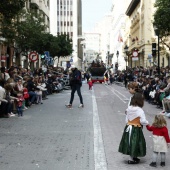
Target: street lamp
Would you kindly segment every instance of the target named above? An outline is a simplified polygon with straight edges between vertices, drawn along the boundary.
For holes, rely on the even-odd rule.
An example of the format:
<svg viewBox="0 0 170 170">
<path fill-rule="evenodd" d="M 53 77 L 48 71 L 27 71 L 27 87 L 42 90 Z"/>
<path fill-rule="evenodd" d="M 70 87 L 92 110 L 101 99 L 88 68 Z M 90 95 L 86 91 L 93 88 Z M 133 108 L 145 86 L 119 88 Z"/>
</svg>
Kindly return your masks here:
<svg viewBox="0 0 170 170">
<path fill-rule="evenodd" d="M 157 34 L 158 40 L 158 74 L 160 77 L 160 56 L 159 43 L 159 29 L 155 26 L 154 25 L 154 29 L 156 36 Z"/>
<path fill-rule="evenodd" d="M 128 55 L 127 57 L 128 53 L 128 48 L 130 48 L 126 45 L 124 49 L 125 54 L 126 54 L 124 58 L 124 59 L 126 63 L 126 71 L 127 69 L 127 65 Z"/>
</svg>

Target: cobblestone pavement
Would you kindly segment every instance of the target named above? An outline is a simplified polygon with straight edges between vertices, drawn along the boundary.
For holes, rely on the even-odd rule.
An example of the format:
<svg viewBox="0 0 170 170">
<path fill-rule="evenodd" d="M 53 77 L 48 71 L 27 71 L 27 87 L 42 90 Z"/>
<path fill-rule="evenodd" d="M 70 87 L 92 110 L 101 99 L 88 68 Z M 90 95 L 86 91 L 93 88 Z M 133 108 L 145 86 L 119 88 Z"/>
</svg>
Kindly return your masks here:
<svg viewBox="0 0 170 170">
<path fill-rule="evenodd" d="M 137 165 L 128 165 L 126 161 L 128 157 L 117 152 L 118 147 L 125 124 L 125 119 L 124 110 L 126 109 L 129 97 L 130 96 L 128 92 L 125 88 L 116 85 L 108 86 L 101 84 L 94 84 L 94 91 L 89 91 L 87 85 L 84 83 L 82 91 L 85 107 L 83 108 L 78 108 L 79 102 L 77 95 L 76 94 L 72 109 L 67 109 L 64 105 L 68 103 L 70 96 L 70 91 L 65 91 L 61 93 L 51 95 L 48 100 L 44 101 L 44 105 L 35 105 L 25 111 L 23 117 L 14 117 L 7 119 L 0 119 L 0 170 L 83 170 L 113 170 L 118 169 L 123 170 L 130 169 L 134 170 L 141 169 L 155 169 L 148 166 L 151 161 L 152 151 L 152 134 L 144 129 L 147 145 L 147 156 L 141 159 L 141 163 Z M 144 109 L 145 110 L 147 119 L 152 123 L 154 115 L 160 111 L 154 106 L 146 103 Z M 157 167 L 156 169 L 168 169 L 170 156 L 168 152 L 166 162 L 167 166 L 164 168 Z M 168 127 L 170 127 L 170 120 L 167 119 L 168 123 Z"/>
<path fill-rule="evenodd" d="M 125 125 L 125 110 L 127 107 L 130 96 L 130 95 L 127 89 L 118 85 L 113 85 L 107 86 L 103 85 L 101 86 L 97 84 L 96 83 L 95 90 L 95 94 L 97 102 L 98 107 L 98 111 L 101 127 L 102 132 L 106 158 L 107 164 L 107 169 L 110 170 L 114 170 L 118 169 L 121 170 L 125 170 L 130 169 L 135 170 L 156 169 L 154 168 L 150 167 L 149 165 L 152 160 L 152 136 L 151 132 L 148 132 L 145 127 L 143 129 L 147 145 L 147 154 L 145 157 L 141 158 L 141 160 L 140 164 L 132 165 L 127 164 L 128 156 L 118 153 L 118 148 L 119 144 Z M 149 103 L 145 102 L 144 110 L 146 115 L 146 117 L 150 124 L 152 124 L 155 114 L 157 114 L 162 110 L 158 109 L 157 109 L 155 105 L 147 104 Z M 162 168 L 160 165 L 160 158 L 158 161 L 157 169 L 163 169 L 168 170 L 170 166 L 170 154 L 168 153 L 167 152 L 166 167 Z M 166 118 L 168 124 L 168 128 L 170 131 L 170 119 Z"/>
<path fill-rule="evenodd" d="M 77 96 L 75 99 L 73 109 L 64 108 L 68 101 L 70 97 L 70 91 L 64 91 L 66 92 L 51 95 L 48 100 L 44 101 L 44 105 L 34 105 L 29 109 L 25 111 L 23 117 L 12 117 L 8 119 L 0 119 L 0 170 L 38 170 L 36 169 L 45 170 L 94 170 L 94 166 L 93 131 L 93 121 L 92 102 L 91 95 L 89 91 L 83 92 L 85 102 L 88 109 L 78 108 L 79 102 Z"/>
</svg>

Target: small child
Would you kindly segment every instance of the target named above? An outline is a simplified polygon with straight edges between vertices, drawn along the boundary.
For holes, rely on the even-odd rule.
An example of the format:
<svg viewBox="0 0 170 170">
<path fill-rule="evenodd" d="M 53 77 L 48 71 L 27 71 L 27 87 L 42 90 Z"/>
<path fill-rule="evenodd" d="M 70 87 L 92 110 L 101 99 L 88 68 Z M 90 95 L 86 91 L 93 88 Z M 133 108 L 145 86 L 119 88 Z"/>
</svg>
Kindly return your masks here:
<svg viewBox="0 0 170 170">
<path fill-rule="evenodd" d="M 92 90 L 93 84 L 91 79 L 90 78 L 88 82 L 89 88 L 89 90 Z"/>
<path fill-rule="evenodd" d="M 167 127 L 166 128 L 167 124 L 166 121 L 163 115 L 156 115 L 153 123 L 152 126 L 148 125 L 145 127 L 150 131 L 152 131 L 153 135 L 153 152 L 152 163 L 151 161 L 150 166 L 155 167 L 157 166 L 157 161 L 158 153 L 160 153 L 161 157 L 161 162 L 160 164 L 163 168 L 165 165 L 165 153 L 169 150 L 166 148 L 168 148 L 170 144 L 170 140 Z"/>
<path fill-rule="evenodd" d="M 28 109 L 27 108 L 29 105 L 29 95 L 27 87 L 27 83 L 26 81 L 23 85 L 23 94 L 25 101 L 25 105 L 24 109 Z"/>
<path fill-rule="evenodd" d="M 17 95 L 17 105 L 18 117 L 21 116 L 23 116 L 23 112 L 22 105 L 24 100 L 23 93 L 24 92 L 18 92 Z"/>
</svg>

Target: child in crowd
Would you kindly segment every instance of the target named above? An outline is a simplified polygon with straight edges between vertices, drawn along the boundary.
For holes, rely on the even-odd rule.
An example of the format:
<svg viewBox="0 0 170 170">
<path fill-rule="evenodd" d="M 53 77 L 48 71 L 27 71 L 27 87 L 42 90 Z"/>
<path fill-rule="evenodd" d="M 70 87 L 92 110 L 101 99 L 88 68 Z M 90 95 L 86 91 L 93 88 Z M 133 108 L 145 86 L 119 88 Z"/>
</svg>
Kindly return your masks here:
<svg viewBox="0 0 170 170">
<path fill-rule="evenodd" d="M 160 164 L 162 167 L 165 166 L 165 154 L 167 151 L 167 147 L 169 147 L 170 145 L 170 140 L 167 127 L 166 128 L 167 124 L 166 121 L 163 115 L 156 115 L 153 123 L 152 126 L 148 125 L 145 127 L 150 131 L 152 131 L 153 135 L 153 152 L 152 163 L 151 161 L 150 166 L 155 167 L 157 166 L 157 161 L 158 153 L 160 153 L 161 157 L 161 162 Z"/>
<path fill-rule="evenodd" d="M 23 96 L 25 101 L 25 105 L 24 109 L 28 109 L 27 108 L 29 105 L 29 95 L 27 87 L 27 83 L 26 81 L 23 85 Z"/>
<path fill-rule="evenodd" d="M 89 90 L 92 90 L 93 84 L 91 79 L 90 78 L 88 82 L 89 88 Z"/>
<path fill-rule="evenodd" d="M 148 122 L 145 117 L 145 114 L 142 108 L 144 104 L 144 98 L 142 94 L 137 92 L 136 92 L 132 98 L 131 101 L 131 105 L 129 106 L 128 107 L 126 111 L 126 124 L 121 141 L 119 147 L 119 152 L 130 156 L 128 162 L 128 164 L 136 164 L 140 162 L 140 159 L 136 157 L 144 157 L 146 154 L 146 144 L 142 129 L 142 126 L 148 124 Z"/>
<path fill-rule="evenodd" d="M 23 93 L 22 92 L 18 92 L 17 95 L 17 107 L 18 117 L 21 116 L 23 116 L 23 112 L 22 105 L 24 100 Z"/>
</svg>

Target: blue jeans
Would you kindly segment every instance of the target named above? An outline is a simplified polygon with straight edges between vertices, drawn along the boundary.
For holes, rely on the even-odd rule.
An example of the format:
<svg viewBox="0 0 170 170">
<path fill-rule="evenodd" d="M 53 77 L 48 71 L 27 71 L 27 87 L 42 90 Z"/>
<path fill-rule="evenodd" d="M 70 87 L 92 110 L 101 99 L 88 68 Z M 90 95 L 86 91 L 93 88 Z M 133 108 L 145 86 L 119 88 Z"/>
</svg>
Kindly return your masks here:
<svg viewBox="0 0 170 170">
<path fill-rule="evenodd" d="M 34 103 L 36 99 L 37 95 L 35 92 L 31 91 L 28 92 L 30 97 L 29 98 L 31 103 Z"/>
<path fill-rule="evenodd" d="M 22 106 L 18 106 L 17 108 L 18 114 L 18 116 L 23 116 L 23 113 Z"/>
<path fill-rule="evenodd" d="M 83 98 L 82 97 L 80 87 L 81 89 L 81 85 L 77 84 L 76 84 L 72 86 L 71 89 L 72 90 L 71 93 L 70 104 L 72 105 L 74 98 L 74 94 L 77 90 L 77 93 L 80 99 L 80 104 L 83 104 Z"/>
</svg>

